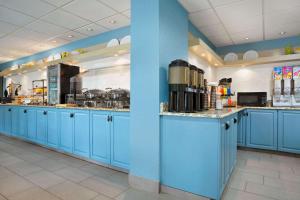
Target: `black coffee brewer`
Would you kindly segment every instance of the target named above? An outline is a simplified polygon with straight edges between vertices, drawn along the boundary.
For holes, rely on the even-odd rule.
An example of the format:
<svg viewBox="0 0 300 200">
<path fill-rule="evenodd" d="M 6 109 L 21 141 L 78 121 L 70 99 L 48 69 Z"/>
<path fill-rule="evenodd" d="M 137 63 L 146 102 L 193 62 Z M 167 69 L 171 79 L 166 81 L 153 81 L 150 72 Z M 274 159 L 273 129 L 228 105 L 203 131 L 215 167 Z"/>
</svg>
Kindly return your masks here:
<svg viewBox="0 0 300 200">
<path fill-rule="evenodd" d="M 186 88 L 189 86 L 190 82 L 190 68 L 189 63 L 183 60 L 173 60 L 169 65 L 169 81 L 168 79 L 169 85 L 169 111 L 172 112 L 186 112 Z"/>
</svg>

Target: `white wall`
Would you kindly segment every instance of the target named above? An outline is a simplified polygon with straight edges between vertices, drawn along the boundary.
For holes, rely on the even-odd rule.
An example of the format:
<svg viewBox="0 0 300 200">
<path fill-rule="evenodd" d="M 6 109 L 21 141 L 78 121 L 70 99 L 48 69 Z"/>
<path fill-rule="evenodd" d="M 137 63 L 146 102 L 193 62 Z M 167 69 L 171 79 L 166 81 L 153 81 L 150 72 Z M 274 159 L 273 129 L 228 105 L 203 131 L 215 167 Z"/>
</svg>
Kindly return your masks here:
<svg viewBox="0 0 300 200">
<path fill-rule="evenodd" d="M 111 68 L 106 68 L 102 69 L 92 70 L 84 74 L 82 80 L 83 88 L 94 89 L 104 89 L 108 87 L 130 89 L 130 65 L 125 65 Z M 22 89 L 19 93 L 19 95 L 32 95 L 32 81 L 34 80 L 43 79 L 47 79 L 47 74 L 46 69 L 42 71 L 37 71 L 20 75 L 10 76 L 12 77 L 7 77 L 6 82 L 6 86 L 13 81 L 14 83 L 22 84 Z"/>
<path fill-rule="evenodd" d="M 277 66 L 292 65 L 299 65 L 300 62 L 290 62 L 288 63 L 268 64 L 251 66 L 247 67 L 234 67 L 218 68 L 216 71 L 216 79 L 219 80 L 222 78 L 232 78 L 233 80 L 232 87 L 232 91 L 239 92 L 268 92 L 268 99 L 271 99 L 272 91 L 273 87 L 272 78 L 272 73 L 273 67 Z M 233 98 L 236 99 L 236 96 Z"/>
<path fill-rule="evenodd" d="M 189 52 L 189 58 L 188 62 L 193 65 L 197 66 L 199 68 L 204 70 L 205 72 L 204 76 L 208 81 L 209 82 L 216 81 L 216 67 L 212 66 L 210 66 L 207 62 L 200 58 L 198 56 L 191 52 Z"/>
</svg>

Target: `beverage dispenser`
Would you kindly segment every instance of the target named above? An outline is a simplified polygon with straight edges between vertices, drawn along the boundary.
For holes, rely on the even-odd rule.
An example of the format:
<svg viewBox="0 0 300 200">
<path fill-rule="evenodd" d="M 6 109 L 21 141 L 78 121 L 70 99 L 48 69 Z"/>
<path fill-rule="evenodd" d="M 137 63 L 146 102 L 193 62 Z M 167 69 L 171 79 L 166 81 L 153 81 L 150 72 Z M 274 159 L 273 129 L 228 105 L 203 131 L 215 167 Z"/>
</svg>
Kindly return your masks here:
<svg viewBox="0 0 300 200">
<path fill-rule="evenodd" d="M 293 79 L 294 85 L 292 95 L 293 93 L 292 98 L 292 105 L 295 106 L 300 106 L 300 66 L 295 66 L 293 69 Z"/>
<path fill-rule="evenodd" d="M 188 103 L 187 112 L 193 112 L 197 110 L 197 107 L 199 103 L 200 99 L 196 98 L 198 97 L 197 93 L 199 85 L 198 86 L 199 80 L 198 69 L 196 66 L 192 65 L 190 65 L 190 85 L 188 89 L 189 94 L 188 95 Z"/>
<path fill-rule="evenodd" d="M 292 81 L 293 71 L 293 67 L 289 66 L 286 66 L 282 67 L 275 67 L 273 71 L 274 90 L 273 93 L 273 106 L 291 106 L 292 92 Z"/>
<path fill-rule="evenodd" d="M 186 91 L 190 84 L 190 68 L 189 63 L 183 60 L 173 60 L 169 65 L 169 81 L 168 79 L 169 87 L 169 111 L 172 112 L 186 112 L 187 110 L 187 100 L 190 93 Z"/>
</svg>

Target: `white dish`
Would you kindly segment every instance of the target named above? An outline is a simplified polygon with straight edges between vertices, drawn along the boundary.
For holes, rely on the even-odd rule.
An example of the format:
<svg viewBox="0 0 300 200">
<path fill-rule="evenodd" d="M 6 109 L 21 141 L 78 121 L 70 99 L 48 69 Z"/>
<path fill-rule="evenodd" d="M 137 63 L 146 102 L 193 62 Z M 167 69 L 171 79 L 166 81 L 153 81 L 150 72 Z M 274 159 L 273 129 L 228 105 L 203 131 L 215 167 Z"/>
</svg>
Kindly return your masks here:
<svg viewBox="0 0 300 200">
<path fill-rule="evenodd" d="M 119 45 L 120 44 L 118 39 L 113 39 L 109 41 L 106 46 L 109 47 L 114 47 Z"/>
<path fill-rule="evenodd" d="M 232 62 L 233 61 L 237 61 L 238 59 L 238 55 L 235 53 L 232 52 L 227 54 L 224 56 L 224 61 L 228 61 Z"/>
<path fill-rule="evenodd" d="M 243 56 L 243 60 L 254 60 L 258 58 L 259 56 L 257 51 L 253 50 L 248 50 L 250 51 L 245 52 Z"/>
<path fill-rule="evenodd" d="M 120 42 L 120 44 L 127 44 L 131 43 L 131 37 L 132 36 L 128 35 L 124 37 L 123 37 Z"/>
</svg>

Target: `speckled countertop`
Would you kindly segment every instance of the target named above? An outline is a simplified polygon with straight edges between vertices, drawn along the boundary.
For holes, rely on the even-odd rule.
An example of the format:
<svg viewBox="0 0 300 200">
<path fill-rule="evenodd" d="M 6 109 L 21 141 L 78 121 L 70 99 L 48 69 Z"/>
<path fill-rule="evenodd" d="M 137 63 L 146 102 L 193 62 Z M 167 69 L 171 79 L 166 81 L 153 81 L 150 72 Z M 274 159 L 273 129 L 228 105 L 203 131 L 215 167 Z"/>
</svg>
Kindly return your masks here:
<svg viewBox="0 0 300 200">
<path fill-rule="evenodd" d="M 78 107 L 66 106 L 68 107 L 63 106 L 59 106 L 41 105 L 28 105 L 16 104 L 9 103 L 5 104 L 0 104 L 0 106 L 16 106 L 25 107 L 48 108 L 66 109 L 72 109 L 87 110 L 91 110 L 106 111 L 123 112 L 130 112 L 130 109 L 124 109 L 114 108 L 110 108 L 92 107 Z"/>
<path fill-rule="evenodd" d="M 221 110 L 210 110 L 194 113 L 185 113 L 165 112 L 161 112 L 160 115 L 163 116 L 172 116 L 187 117 L 206 118 L 210 118 L 221 119 L 231 115 L 239 112 L 246 109 L 252 109 L 275 110 L 299 110 L 300 112 L 300 107 L 236 107 L 238 108 L 235 107 L 231 108 L 225 108 Z"/>
</svg>

